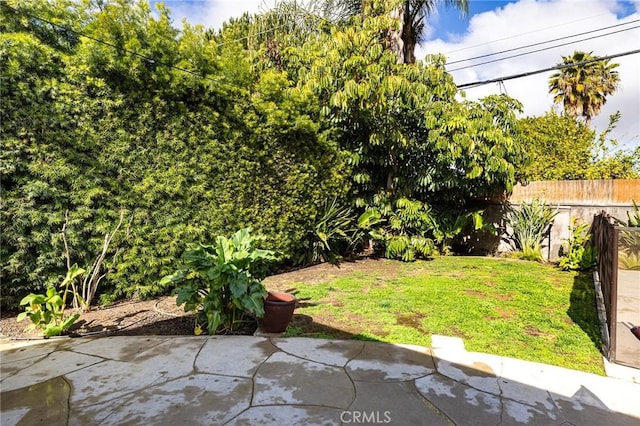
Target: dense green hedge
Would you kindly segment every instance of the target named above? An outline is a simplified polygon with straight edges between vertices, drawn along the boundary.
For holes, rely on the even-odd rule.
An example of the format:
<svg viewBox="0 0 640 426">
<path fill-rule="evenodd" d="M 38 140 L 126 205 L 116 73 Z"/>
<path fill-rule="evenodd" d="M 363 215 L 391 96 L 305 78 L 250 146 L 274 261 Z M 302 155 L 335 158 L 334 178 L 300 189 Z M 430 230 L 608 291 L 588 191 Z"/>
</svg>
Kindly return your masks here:
<svg viewBox="0 0 640 426">
<path fill-rule="evenodd" d="M 0 37 L 0 66 L 3 70 L 2 99 L 3 142 L 2 165 L 2 306 L 15 306 L 21 296 L 60 281 L 66 270 L 61 229 L 68 209 L 67 231 L 72 261 L 88 266 L 99 251 L 105 234 L 114 228 L 122 211 L 126 222 L 114 240 L 106 264 L 111 270 L 103 285 L 103 294 L 146 296 L 156 291 L 155 282 L 175 267 L 175 260 L 187 246 L 248 226 L 267 236 L 267 244 L 288 259 L 303 244 L 302 240 L 327 194 L 345 194 L 347 172 L 343 155 L 308 114 L 319 108 L 304 97 L 289 93 L 287 76 L 275 71 L 247 80 L 249 63 L 221 60 L 214 49 L 197 51 L 210 62 L 174 55 L 173 64 L 202 67 L 196 71 L 211 77 L 207 80 L 165 67 L 149 69 L 141 58 L 121 57 L 121 52 L 81 39 L 71 52 L 62 51 L 28 31 L 19 31 L 7 21 Z M 155 20 L 144 9 L 132 10 L 125 23 L 142 32 L 124 43 L 139 42 L 158 57 L 158 51 L 193 53 L 193 45 L 206 42 L 200 30 L 187 31 L 179 38 L 165 28 L 171 38 L 161 37 L 162 18 Z M 100 18 L 86 28 L 104 36 Z"/>
</svg>

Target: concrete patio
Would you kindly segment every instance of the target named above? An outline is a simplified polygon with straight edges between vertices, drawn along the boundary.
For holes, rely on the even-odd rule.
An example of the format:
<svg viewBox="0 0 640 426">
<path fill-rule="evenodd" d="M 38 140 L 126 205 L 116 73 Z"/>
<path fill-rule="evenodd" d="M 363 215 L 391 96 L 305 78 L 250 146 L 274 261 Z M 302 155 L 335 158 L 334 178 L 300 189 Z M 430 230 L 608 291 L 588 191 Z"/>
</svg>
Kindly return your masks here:
<svg viewBox="0 0 640 426">
<path fill-rule="evenodd" d="M 433 335 L 433 348 L 392 345 L 374 342 L 244 336 L 191 337 L 149 336 L 140 337 L 63 338 L 46 341 L 1 341 L 1 424 L 91 425 L 96 424 L 241 424 L 313 425 L 317 424 L 492 425 L 529 424 L 544 425 L 640 425 L 640 384 L 551 366 L 485 354 L 467 352 L 459 339 Z"/>
</svg>

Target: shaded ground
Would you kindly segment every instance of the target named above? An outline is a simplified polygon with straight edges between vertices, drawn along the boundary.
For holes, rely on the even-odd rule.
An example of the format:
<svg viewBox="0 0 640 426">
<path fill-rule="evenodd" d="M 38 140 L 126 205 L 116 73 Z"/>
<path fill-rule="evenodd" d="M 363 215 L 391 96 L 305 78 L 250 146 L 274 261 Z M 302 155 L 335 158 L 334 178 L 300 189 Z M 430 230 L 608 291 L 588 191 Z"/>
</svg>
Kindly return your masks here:
<svg viewBox="0 0 640 426">
<path fill-rule="evenodd" d="M 107 307 L 94 307 L 92 311 L 83 313 L 76 323 L 68 332 L 72 335 L 88 335 L 99 334 L 122 335 L 193 335 L 194 317 L 175 304 L 175 296 L 166 296 L 157 299 L 141 301 L 123 301 Z M 384 260 L 366 259 L 353 262 L 346 262 L 337 267 L 326 263 L 269 277 L 264 281 L 268 290 L 292 291 L 294 283 L 316 284 L 358 271 L 364 273 L 375 270 L 382 278 L 391 278 L 395 276 L 395 270 L 392 263 Z M 28 318 L 18 324 L 16 320 L 17 312 L 3 312 L 0 319 L 0 337 L 21 338 L 36 338 L 41 335 L 36 331 L 27 333 L 23 330 L 30 324 Z M 306 332 L 330 334 L 336 337 L 348 337 L 350 332 L 357 333 L 357 326 L 352 330 L 342 332 L 321 325 L 306 315 L 295 315 L 292 326 L 304 328 Z"/>
</svg>

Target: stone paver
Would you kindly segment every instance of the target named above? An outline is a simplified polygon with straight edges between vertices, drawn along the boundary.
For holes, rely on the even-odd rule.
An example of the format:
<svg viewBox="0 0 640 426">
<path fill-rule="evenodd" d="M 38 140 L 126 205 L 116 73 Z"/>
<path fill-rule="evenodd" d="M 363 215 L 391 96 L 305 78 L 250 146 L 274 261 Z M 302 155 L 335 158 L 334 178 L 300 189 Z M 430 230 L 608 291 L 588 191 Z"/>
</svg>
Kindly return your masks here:
<svg viewBox="0 0 640 426">
<path fill-rule="evenodd" d="M 149 336 L 145 337 L 101 337 L 28 342 L 0 341 L 0 358 L 2 369 L 0 422 L 3 426 L 19 424 L 108 425 L 147 424 L 310 425 L 322 424 L 479 425 L 640 425 L 639 384 L 541 364 L 477 353 L 467 352 L 459 339 L 433 336 L 433 348 L 355 341 L 332 341 L 320 339 L 234 336 L 196 337 Z"/>
</svg>

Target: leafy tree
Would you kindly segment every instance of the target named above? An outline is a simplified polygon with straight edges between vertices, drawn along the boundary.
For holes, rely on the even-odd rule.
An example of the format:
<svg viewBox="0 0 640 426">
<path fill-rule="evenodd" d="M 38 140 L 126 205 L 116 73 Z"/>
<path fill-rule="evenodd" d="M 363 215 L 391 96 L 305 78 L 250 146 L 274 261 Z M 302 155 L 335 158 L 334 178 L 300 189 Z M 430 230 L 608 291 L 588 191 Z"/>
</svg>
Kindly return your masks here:
<svg viewBox="0 0 640 426">
<path fill-rule="evenodd" d="M 602 60 L 583 64 L 581 63 L 599 58 L 590 52 L 577 51 L 571 56 L 563 56 L 563 61 L 560 65 L 580 64 L 573 66 L 569 66 L 561 69 L 556 73 L 552 75 L 549 81 L 549 91 L 554 97 L 554 102 L 563 104 L 565 113 L 573 117 L 583 117 L 588 126 L 591 118 L 600 113 L 602 107 L 606 102 L 606 97 L 614 93 L 619 85 L 619 76 L 616 70 L 619 64 L 613 64 L 608 60 Z"/>
<path fill-rule="evenodd" d="M 513 137 L 515 129 L 515 111 L 521 107 L 518 102 L 505 96 L 491 96 L 479 102 L 458 102 L 455 97 L 457 89 L 451 77 L 444 69 L 444 57 L 433 57 L 428 64 L 419 63 L 411 67 L 398 63 L 393 52 L 385 48 L 387 41 L 379 36 L 392 20 L 386 14 L 364 20 L 344 29 L 333 28 L 332 33 L 311 38 L 302 47 L 288 49 L 283 56 L 283 68 L 297 83 L 296 92 L 308 93 L 320 102 L 319 119 L 348 155 L 348 161 L 352 168 L 352 196 L 359 208 L 384 210 L 383 218 L 406 221 L 386 228 L 386 235 L 378 240 L 392 245 L 389 255 L 410 259 L 417 255 L 427 255 L 433 246 L 425 240 L 432 232 L 431 220 L 425 220 L 431 213 L 430 204 L 459 208 L 471 198 L 483 198 L 493 193 L 509 190 L 514 183 L 515 164 L 519 164 L 521 153 Z M 413 217 L 416 207 L 421 213 Z"/>
<path fill-rule="evenodd" d="M 637 178 L 638 174 L 637 168 L 640 164 L 640 149 L 633 152 L 619 151 L 612 155 L 608 153 L 607 145 L 617 142 L 606 139 L 620 115 L 614 115 L 608 129 L 600 135 L 586 125 L 566 115 L 561 115 L 551 111 L 542 116 L 521 118 L 518 122 L 518 139 L 527 155 L 527 161 L 518 168 L 517 179 L 521 181 L 552 180 L 607 179 Z"/>
<path fill-rule="evenodd" d="M 586 175 L 586 167 L 591 161 L 595 132 L 585 124 L 577 121 L 568 115 L 560 115 L 551 111 L 540 117 L 528 117 L 518 120 L 518 138 L 523 149 L 527 154 L 529 161 L 518 169 L 517 177 L 519 181 L 584 179 Z"/>
<path fill-rule="evenodd" d="M 362 25 L 334 31 L 329 35 L 311 39 L 300 49 L 292 49 L 285 59 L 286 68 L 298 83 L 297 90 L 309 90 L 320 100 L 322 120 L 332 128 L 342 147 L 350 153 L 349 161 L 354 167 L 355 194 L 364 206 L 380 191 L 389 193 L 393 200 L 400 197 L 417 198 L 423 201 L 449 201 L 457 204 L 492 187 L 510 188 L 513 183 L 514 164 L 519 156 L 518 148 L 511 136 L 515 122 L 514 108 L 518 108 L 518 103 L 504 96 L 493 96 L 481 102 L 456 102 L 457 89 L 450 75 L 444 69 L 442 57 L 434 57 L 429 65 L 418 63 L 414 68 L 398 64 L 393 54 L 384 48 L 384 41 L 379 39 L 379 30 L 388 24 L 388 17 L 367 18 Z"/>
</svg>

